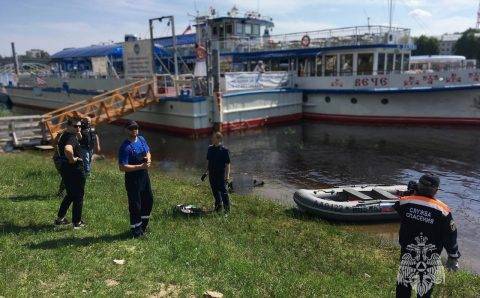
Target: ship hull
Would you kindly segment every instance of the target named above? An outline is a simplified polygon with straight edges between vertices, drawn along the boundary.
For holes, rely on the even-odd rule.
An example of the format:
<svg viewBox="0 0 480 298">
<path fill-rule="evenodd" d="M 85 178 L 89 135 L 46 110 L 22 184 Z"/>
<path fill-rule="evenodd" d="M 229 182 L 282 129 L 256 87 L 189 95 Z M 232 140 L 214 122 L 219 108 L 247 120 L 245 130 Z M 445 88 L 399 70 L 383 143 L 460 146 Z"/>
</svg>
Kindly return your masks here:
<svg viewBox="0 0 480 298">
<path fill-rule="evenodd" d="M 330 90 L 310 90 L 304 95 L 303 114 L 306 119 L 321 121 L 382 124 L 423 124 L 446 125 L 480 125 L 480 87 L 473 88 L 448 88 L 428 90 L 409 90 L 382 92 L 378 91 L 362 92 L 350 92 L 346 91 L 338 92 Z"/>
<path fill-rule="evenodd" d="M 249 129 L 265 126 L 293 122 L 302 119 L 302 93 L 298 91 L 294 92 L 287 90 L 271 90 L 266 92 L 246 92 L 239 94 L 225 95 L 223 99 L 223 118 L 222 127 L 224 131 L 231 131 Z M 212 101 L 207 97 L 198 96 L 185 98 L 181 97 L 163 100 L 116 121 L 116 123 L 122 123 L 128 120 L 138 121 L 143 127 L 158 130 L 184 135 L 201 135 L 211 133 L 213 125 L 213 112 Z M 9 88 L 9 94 L 14 105 L 29 108 L 46 111 L 54 110 L 76 102 L 86 100 L 94 96 L 95 92 L 66 92 L 49 88 Z"/>
</svg>

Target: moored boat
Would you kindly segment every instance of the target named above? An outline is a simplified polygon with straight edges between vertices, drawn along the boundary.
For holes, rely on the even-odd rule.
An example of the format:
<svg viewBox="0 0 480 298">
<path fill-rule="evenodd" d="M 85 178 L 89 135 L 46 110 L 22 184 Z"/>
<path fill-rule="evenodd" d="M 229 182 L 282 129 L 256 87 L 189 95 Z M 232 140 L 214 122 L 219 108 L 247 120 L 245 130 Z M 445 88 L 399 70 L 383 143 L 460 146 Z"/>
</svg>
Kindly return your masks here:
<svg viewBox="0 0 480 298">
<path fill-rule="evenodd" d="M 325 189 L 315 190 L 300 189 L 295 192 L 293 199 L 299 208 L 303 211 L 320 216 L 326 219 L 340 221 L 378 221 L 397 220 L 398 216 L 393 206 L 400 196 L 406 194 L 408 190 L 406 185 L 394 185 L 390 186 L 382 185 L 351 185 Z"/>
</svg>

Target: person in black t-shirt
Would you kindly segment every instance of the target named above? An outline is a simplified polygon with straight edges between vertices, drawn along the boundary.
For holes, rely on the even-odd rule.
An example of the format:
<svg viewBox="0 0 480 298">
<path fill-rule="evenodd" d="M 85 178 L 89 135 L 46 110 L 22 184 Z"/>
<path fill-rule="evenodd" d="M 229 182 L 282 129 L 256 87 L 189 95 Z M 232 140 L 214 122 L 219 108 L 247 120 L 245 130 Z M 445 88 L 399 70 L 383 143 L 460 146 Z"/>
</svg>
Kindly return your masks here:
<svg viewBox="0 0 480 298">
<path fill-rule="evenodd" d="M 227 214 L 230 210 L 230 201 L 226 187 L 226 183 L 230 180 L 230 154 L 228 149 L 222 145 L 223 136 L 220 132 L 216 132 L 212 137 L 212 145 L 209 146 L 207 154 L 208 166 L 202 177 L 203 181 L 208 174 L 210 184 L 215 201 L 215 211 L 221 211 L 223 203 L 224 210 Z"/>
<path fill-rule="evenodd" d="M 67 123 L 67 129 L 59 138 L 56 150 L 60 160 L 60 172 L 66 188 L 66 195 L 61 203 L 58 213 L 58 216 L 54 223 L 56 225 L 65 225 L 69 223 L 65 216 L 71 203 L 73 203 L 72 216 L 72 223 L 75 230 L 81 228 L 85 225 L 81 219 L 82 212 L 85 181 L 85 173 L 81 157 L 82 151 L 80 144 L 78 140 L 78 135 L 80 135 L 81 123 L 79 119 L 69 119 Z"/>
</svg>

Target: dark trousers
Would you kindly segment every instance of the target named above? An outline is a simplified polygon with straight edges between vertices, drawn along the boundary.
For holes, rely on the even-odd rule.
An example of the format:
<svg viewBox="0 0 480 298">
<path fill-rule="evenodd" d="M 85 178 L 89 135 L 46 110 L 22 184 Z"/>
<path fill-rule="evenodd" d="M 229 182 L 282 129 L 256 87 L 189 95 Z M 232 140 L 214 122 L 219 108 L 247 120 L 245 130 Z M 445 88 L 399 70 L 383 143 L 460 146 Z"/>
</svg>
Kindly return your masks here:
<svg viewBox="0 0 480 298">
<path fill-rule="evenodd" d="M 66 190 L 66 195 L 61 203 L 58 213 L 58 218 L 64 218 L 71 204 L 73 203 L 72 214 L 72 223 L 76 224 L 81 221 L 84 194 L 85 182 L 85 175 L 83 171 L 75 166 L 65 164 L 61 167 L 60 171 Z"/>
<path fill-rule="evenodd" d="M 411 296 L 412 289 L 410 285 L 405 286 L 407 285 L 399 284 L 397 282 L 396 293 L 396 298 L 410 298 Z M 417 294 L 417 298 L 430 298 L 433 290 L 433 285 L 432 287 L 425 295 L 421 296 Z"/>
<path fill-rule="evenodd" d="M 229 210 L 230 212 L 230 202 L 228 193 L 226 187 L 226 182 L 224 178 L 216 177 L 214 177 L 209 179 L 210 185 L 215 201 L 215 210 L 219 210 L 223 203 L 224 210 L 228 212 Z"/>
<path fill-rule="evenodd" d="M 153 195 L 150 182 L 149 175 L 147 170 L 141 170 L 137 171 L 125 173 L 125 183 L 128 199 L 130 218 L 130 222 L 132 230 L 145 230 L 148 224 L 153 204 Z"/>
</svg>

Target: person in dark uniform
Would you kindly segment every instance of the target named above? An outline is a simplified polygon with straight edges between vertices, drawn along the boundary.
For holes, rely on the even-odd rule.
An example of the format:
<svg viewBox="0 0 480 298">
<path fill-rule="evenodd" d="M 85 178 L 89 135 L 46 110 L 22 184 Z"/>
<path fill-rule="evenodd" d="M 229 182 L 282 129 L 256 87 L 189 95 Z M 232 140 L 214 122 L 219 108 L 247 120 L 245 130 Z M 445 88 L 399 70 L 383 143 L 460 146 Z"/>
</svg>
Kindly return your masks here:
<svg viewBox="0 0 480 298">
<path fill-rule="evenodd" d="M 431 297 L 434 284 L 442 283 L 445 277 L 440 257 L 442 250 L 446 249 L 448 256 L 446 264 L 448 270 L 458 270 L 458 259 L 460 255 L 457 242 L 457 230 L 450 209 L 446 204 L 435 198 L 440 183 L 439 178 L 431 175 L 423 175 L 419 180 L 412 195 L 401 197 L 394 207 L 400 216 L 401 220 L 399 235 L 399 241 L 401 248 L 401 260 L 397 280 L 396 297 L 410 297 L 413 288 L 417 291 L 417 297 Z"/>
<path fill-rule="evenodd" d="M 218 212 L 222 210 L 222 204 L 226 214 L 230 211 L 230 202 L 228 193 L 226 188 L 226 184 L 230 179 L 230 155 L 229 151 L 222 143 L 223 135 L 219 132 L 215 132 L 212 137 L 212 145 L 209 146 L 207 153 L 208 166 L 202 177 L 202 182 L 208 174 L 211 189 L 215 200 L 215 211 Z"/>
<path fill-rule="evenodd" d="M 65 216 L 71 204 L 73 203 L 72 214 L 72 222 L 74 229 L 78 229 L 84 227 L 84 223 L 82 220 L 82 211 L 84 194 L 85 180 L 85 174 L 81 157 L 81 147 L 77 137 L 80 135 L 81 123 L 79 119 L 72 118 L 67 121 L 67 129 L 59 138 L 57 146 L 57 152 L 61 161 L 60 164 L 60 171 L 66 190 L 66 195 L 61 203 L 58 213 L 57 219 L 54 221 L 55 225 L 64 225 L 69 224 Z"/>
<path fill-rule="evenodd" d="M 100 152 L 100 143 L 99 138 L 96 131 L 94 127 L 91 126 L 91 118 L 87 116 L 82 119 L 82 123 L 81 136 L 80 144 L 82 148 L 82 156 L 84 167 L 85 172 L 87 177 L 91 171 L 92 158 L 94 153 Z"/>
<path fill-rule="evenodd" d="M 151 164 L 151 158 L 150 149 L 146 141 L 143 136 L 139 136 L 139 125 L 134 121 L 129 121 L 125 127 L 128 133 L 128 137 L 122 144 L 120 148 L 118 157 L 119 161 L 119 170 L 125 173 L 125 185 L 127 193 L 129 206 L 130 220 L 132 235 L 136 238 L 144 235 L 148 224 L 153 204 L 153 197 L 148 170 Z"/>
</svg>

